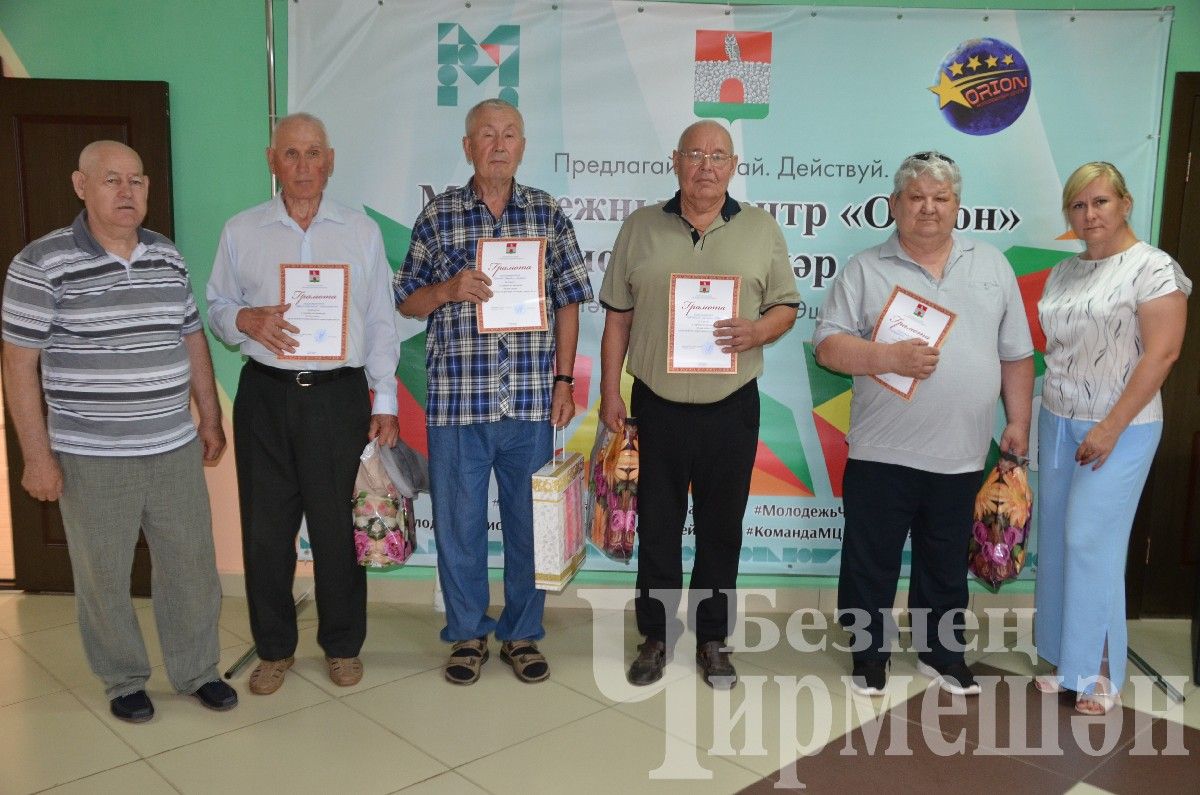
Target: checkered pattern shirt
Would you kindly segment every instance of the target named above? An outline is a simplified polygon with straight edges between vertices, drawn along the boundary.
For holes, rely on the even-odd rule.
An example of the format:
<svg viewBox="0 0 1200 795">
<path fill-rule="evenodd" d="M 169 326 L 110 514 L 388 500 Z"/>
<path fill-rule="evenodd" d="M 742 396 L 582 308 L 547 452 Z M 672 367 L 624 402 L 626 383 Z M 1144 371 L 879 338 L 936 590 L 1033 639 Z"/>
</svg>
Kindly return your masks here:
<svg viewBox="0 0 1200 795">
<path fill-rule="evenodd" d="M 414 224 L 408 256 L 392 280 L 397 305 L 407 300 L 417 289 L 449 280 L 462 269 L 474 267 L 478 240 L 506 237 L 545 237 L 545 277 L 549 330 L 541 332 L 477 333 L 476 306 L 469 302 L 449 302 L 429 314 L 426 339 L 428 386 L 426 409 L 427 423 L 434 427 L 499 421 L 505 417 L 539 422 L 549 419 L 555 362 L 554 310 L 592 300 L 593 293 L 571 223 L 548 193 L 513 182 L 513 192 L 501 216 L 496 220 L 470 184 L 438 194 L 422 211 Z"/>
</svg>

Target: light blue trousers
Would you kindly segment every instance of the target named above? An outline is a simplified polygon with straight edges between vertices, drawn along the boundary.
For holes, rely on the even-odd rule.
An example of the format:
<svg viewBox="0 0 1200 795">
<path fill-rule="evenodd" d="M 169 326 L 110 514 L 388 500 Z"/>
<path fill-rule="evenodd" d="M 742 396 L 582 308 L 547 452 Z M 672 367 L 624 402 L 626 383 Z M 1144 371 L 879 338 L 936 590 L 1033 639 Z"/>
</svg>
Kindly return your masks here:
<svg viewBox="0 0 1200 795">
<path fill-rule="evenodd" d="M 217 625 L 221 607 L 221 590 L 216 568 L 207 489 L 203 472 L 200 441 L 195 439 L 178 449 L 155 455 L 124 457 L 58 455 L 65 482 L 60 503 L 73 572 L 79 626 L 87 659 L 94 674 L 103 681 L 109 700 L 144 689 L 151 668 L 130 594 L 130 576 L 139 530 L 144 532 L 151 555 L 153 606 L 168 679 L 179 693 L 192 693 L 202 685 L 218 679 L 219 646 Z"/>
<path fill-rule="evenodd" d="M 1127 642 L 1124 582 L 1127 551 L 1134 514 L 1162 432 L 1162 422 L 1128 426 L 1102 467 L 1096 471 L 1073 460 L 1076 450 L 1095 422 L 1062 418 L 1042 408 L 1039 419 L 1038 561 L 1035 600 L 1035 642 L 1040 656 L 1056 666 L 1065 688 L 1089 693 L 1099 672 L 1107 639 L 1110 678 L 1117 691 L 1124 684 L 1126 670 Z"/>
</svg>

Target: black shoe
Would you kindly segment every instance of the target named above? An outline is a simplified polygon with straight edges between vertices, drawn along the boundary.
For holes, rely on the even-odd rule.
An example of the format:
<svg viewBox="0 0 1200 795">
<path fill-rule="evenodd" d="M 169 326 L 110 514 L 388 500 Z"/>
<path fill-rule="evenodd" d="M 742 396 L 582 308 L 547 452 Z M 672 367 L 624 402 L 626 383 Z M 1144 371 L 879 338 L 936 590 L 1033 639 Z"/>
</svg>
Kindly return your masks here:
<svg viewBox="0 0 1200 795">
<path fill-rule="evenodd" d="M 639 653 L 631 665 L 627 673 L 627 681 L 634 686 L 645 686 L 661 679 L 665 665 L 665 642 L 658 640 L 648 638 L 638 647 Z"/>
<path fill-rule="evenodd" d="M 191 695 L 198 699 L 203 706 L 209 709 L 217 711 L 225 711 L 234 708 L 238 703 L 238 694 L 231 686 L 220 680 L 213 680 L 203 685 L 195 691 Z"/>
<path fill-rule="evenodd" d="M 981 692 L 981 688 L 975 680 L 972 673 L 963 661 L 958 661 L 941 665 L 937 665 L 918 660 L 917 667 L 918 672 L 934 680 L 944 691 L 957 695 L 977 695 Z"/>
<path fill-rule="evenodd" d="M 850 687 L 856 694 L 870 696 L 879 696 L 884 695 L 887 681 L 887 662 L 882 660 L 864 660 L 855 662 L 850 682 Z"/>
<path fill-rule="evenodd" d="M 697 650 L 696 657 L 697 663 L 702 673 L 703 680 L 711 687 L 718 689 L 731 689 L 737 682 L 736 671 L 730 660 L 729 652 L 721 650 L 725 642 L 713 640 L 702 643 Z"/>
<path fill-rule="evenodd" d="M 150 698 L 143 689 L 132 693 L 114 698 L 110 700 L 110 709 L 113 715 L 119 719 L 133 723 L 140 723 L 148 721 L 154 716 L 155 710 Z"/>
</svg>

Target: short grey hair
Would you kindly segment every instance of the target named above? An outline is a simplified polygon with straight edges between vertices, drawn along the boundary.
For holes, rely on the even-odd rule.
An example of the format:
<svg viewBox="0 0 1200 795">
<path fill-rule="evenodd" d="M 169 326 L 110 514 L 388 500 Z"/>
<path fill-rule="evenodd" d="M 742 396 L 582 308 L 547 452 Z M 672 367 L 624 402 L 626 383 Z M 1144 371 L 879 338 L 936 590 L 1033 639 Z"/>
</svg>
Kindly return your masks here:
<svg viewBox="0 0 1200 795">
<path fill-rule="evenodd" d="M 956 163 L 945 155 L 935 150 L 930 150 L 916 153 L 905 158 L 894 175 L 894 188 L 892 196 L 898 196 L 912 180 L 927 176 L 939 182 L 949 183 L 956 197 L 961 198 L 961 172 Z"/>
<path fill-rule="evenodd" d="M 324 124 L 321 119 L 314 115 L 306 112 L 296 112 L 285 116 L 277 120 L 271 134 L 270 146 L 273 150 L 276 146 L 279 130 L 287 125 L 299 123 L 307 124 L 317 128 L 326 148 L 330 146 L 328 133 Z"/>
<path fill-rule="evenodd" d="M 509 111 L 516 115 L 522 138 L 524 135 L 524 124 L 523 117 L 517 107 L 508 101 L 497 98 L 489 98 L 478 103 L 469 109 L 465 118 L 465 136 L 470 137 L 473 125 L 479 115 L 488 110 L 498 110 Z"/>
</svg>

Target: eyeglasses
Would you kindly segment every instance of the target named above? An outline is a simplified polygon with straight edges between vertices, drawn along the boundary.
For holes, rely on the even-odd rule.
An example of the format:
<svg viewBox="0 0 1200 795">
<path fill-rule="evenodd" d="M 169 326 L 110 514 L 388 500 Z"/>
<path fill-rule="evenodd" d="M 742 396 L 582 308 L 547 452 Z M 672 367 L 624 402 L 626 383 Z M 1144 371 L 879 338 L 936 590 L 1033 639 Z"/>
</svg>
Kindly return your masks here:
<svg viewBox="0 0 1200 795">
<path fill-rule="evenodd" d="M 935 160 L 940 160 L 949 164 L 953 164 L 956 162 L 949 157 L 939 152 L 933 151 L 924 151 L 912 155 L 907 159 L 915 159 L 925 161 Z"/>
<path fill-rule="evenodd" d="M 677 152 L 681 157 L 689 163 L 693 165 L 699 165 L 706 160 L 715 168 L 721 168 L 735 160 L 735 156 L 722 152 L 716 152 L 708 154 L 700 150 L 689 150 L 684 152 Z"/>
</svg>

